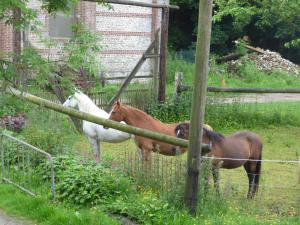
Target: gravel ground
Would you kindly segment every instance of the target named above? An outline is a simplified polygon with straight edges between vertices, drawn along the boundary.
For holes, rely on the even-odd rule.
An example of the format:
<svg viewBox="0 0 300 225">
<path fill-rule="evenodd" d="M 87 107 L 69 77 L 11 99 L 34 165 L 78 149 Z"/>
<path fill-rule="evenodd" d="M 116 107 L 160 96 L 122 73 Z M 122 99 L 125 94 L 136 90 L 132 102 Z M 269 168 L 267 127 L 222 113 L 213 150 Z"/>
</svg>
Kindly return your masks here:
<svg viewBox="0 0 300 225">
<path fill-rule="evenodd" d="M 253 103 L 257 102 L 258 103 L 277 102 L 297 101 L 300 101 L 300 94 L 277 94 L 274 93 L 270 94 L 261 94 L 257 95 L 253 94 L 248 94 L 242 95 L 238 97 L 225 97 L 219 98 L 215 97 L 214 100 L 221 103 L 229 103 L 236 102 Z"/>
<path fill-rule="evenodd" d="M 0 225 L 33 225 L 33 224 L 27 221 L 24 221 L 18 220 L 14 218 L 8 216 L 2 211 L 0 211 Z"/>
</svg>

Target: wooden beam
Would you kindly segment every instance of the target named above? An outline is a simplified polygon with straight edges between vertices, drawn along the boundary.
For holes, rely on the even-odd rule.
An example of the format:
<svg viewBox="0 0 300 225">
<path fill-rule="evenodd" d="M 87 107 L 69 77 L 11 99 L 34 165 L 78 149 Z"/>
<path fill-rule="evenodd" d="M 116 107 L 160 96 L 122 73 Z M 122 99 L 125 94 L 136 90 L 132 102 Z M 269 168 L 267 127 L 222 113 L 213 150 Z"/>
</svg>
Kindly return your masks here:
<svg viewBox="0 0 300 225">
<path fill-rule="evenodd" d="M 255 47 L 245 44 L 242 43 L 242 47 L 243 46 L 248 49 L 256 52 L 262 54 L 266 53 L 265 52 L 263 49 Z M 236 44 L 240 44 L 240 42 L 239 41 L 235 41 Z"/>
<path fill-rule="evenodd" d="M 105 2 L 113 4 L 129 5 L 142 7 L 155 8 L 162 8 L 179 9 L 179 6 L 163 4 L 155 4 L 140 2 L 125 0 L 106 0 Z M 83 0 L 81 1 L 96 2 L 103 3 L 103 1 L 99 0 Z"/>
<path fill-rule="evenodd" d="M 206 89 L 210 92 L 225 92 L 242 93 L 300 93 L 300 89 L 281 89 L 259 88 L 231 88 L 213 87 L 209 87 Z"/>
<path fill-rule="evenodd" d="M 108 80 L 115 80 L 122 79 L 126 79 L 129 77 L 121 76 L 119 77 L 108 77 L 103 79 Z M 152 78 L 152 76 L 146 75 L 144 76 L 137 76 L 133 78 L 135 79 L 150 78 Z"/>
<path fill-rule="evenodd" d="M 280 88 L 232 88 L 216 87 L 211 86 L 207 87 L 207 89 L 208 92 L 221 92 L 240 93 L 284 93 L 289 93 L 293 94 L 300 93 L 300 89 L 294 88 L 295 89 L 289 88 L 284 89 Z M 192 91 L 193 89 L 193 87 L 180 84 L 177 86 L 176 92 L 177 90 L 177 95 L 180 95 L 181 92 L 188 91 Z"/>
<path fill-rule="evenodd" d="M 156 102 L 158 98 L 158 94 L 159 70 L 159 66 L 160 58 L 159 60 L 160 55 L 159 52 L 160 45 L 159 34 L 159 30 L 158 30 L 155 35 L 154 38 L 156 41 L 154 49 L 153 54 L 158 55 L 159 55 L 159 57 L 156 58 L 153 58 L 153 98 Z"/>
<path fill-rule="evenodd" d="M 166 71 L 167 55 L 168 35 L 169 15 L 169 9 L 167 8 L 163 8 L 162 10 L 161 29 L 160 49 L 160 58 L 159 69 L 160 73 L 159 78 L 159 84 L 158 91 L 159 89 L 158 97 L 158 101 L 162 103 L 165 102 L 166 81 Z"/>
<path fill-rule="evenodd" d="M 107 127 L 119 130 L 128 133 L 160 141 L 177 146 L 180 146 L 185 148 L 188 147 L 188 140 L 180 139 L 175 137 L 144 129 L 138 128 L 117 122 L 110 120 L 98 117 L 94 115 L 76 110 L 71 108 L 65 107 L 63 105 L 55 103 L 27 93 L 26 92 L 22 92 L 12 87 L 7 87 L 6 92 L 20 98 L 30 102 L 37 105 L 71 116 L 94 123 Z M 205 144 L 202 145 L 203 150 L 201 151 L 208 153 L 210 150 L 210 146 Z"/>
<path fill-rule="evenodd" d="M 13 18 L 13 62 L 16 64 L 14 65 L 18 65 L 20 64 L 20 57 L 22 49 L 21 42 L 22 44 L 22 40 L 21 29 L 18 25 L 20 23 L 21 19 L 21 10 L 20 8 L 16 8 L 12 10 Z M 24 76 L 23 71 L 22 71 L 18 68 L 20 67 L 16 66 L 17 70 L 20 70 L 16 73 L 20 75 L 14 75 L 14 85 L 16 85 L 16 86 L 21 83 L 21 80 L 26 80 L 22 77 Z M 25 87 L 25 84 L 21 84 L 24 85 Z"/>
<path fill-rule="evenodd" d="M 106 109 L 107 112 L 110 112 L 113 105 L 120 97 L 122 93 L 126 90 L 128 86 L 131 81 L 135 76 L 147 58 L 145 56 L 150 53 L 155 46 L 156 40 L 153 40 L 138 62 L 133 69 L 126 79 L 123 82 L 120 88 L 110 101 Z"/>
<path fill-rule="evenodd" d="M 187 175 L 184 200 L 185 198 L 185 203 L 191 215 L 196 215 L 199 185 L 199 173 L 201 161 L 201 156 L 203 153 L 201 149 L 202 135 L 206 98 L 207 81 L 208 73 L 208 65 L 210 46 L 212 15 L 212 0 L 199 0 L 199 13 L 198 22 L 197 43 L 196 50 L 195 69 L 195 73 L 193 97 L 189 135 L 189 147 L 187 165 Z"/>
</svg>

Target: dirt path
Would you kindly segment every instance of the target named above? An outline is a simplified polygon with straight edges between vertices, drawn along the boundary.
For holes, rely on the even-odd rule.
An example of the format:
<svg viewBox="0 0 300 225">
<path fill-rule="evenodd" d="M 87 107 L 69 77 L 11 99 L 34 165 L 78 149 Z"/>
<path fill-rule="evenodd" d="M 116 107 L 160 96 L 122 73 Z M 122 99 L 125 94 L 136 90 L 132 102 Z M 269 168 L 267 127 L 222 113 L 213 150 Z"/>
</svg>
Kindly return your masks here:
<svg viewBox="0 0 300 225">
<path fill-rule="evenodd" d="M 249 94 L 241 95 L 237 97 L 213 97 L 212 99 L 216 100 L 217 102 L 224 103 L 242 102 L 247 103 L 258 103 L 277 102 L 296 101 L 300 101 L 300 94 L 279 94 L 275 93 L 277 94 Z"/>
<path fill-rule="evenodd" d="M 27 221 L 21 221 L 14 218 L 7 216 L 1 209 L 0 212 L 0 225 L 29 225 L 33 224 Z"/>
</svg>

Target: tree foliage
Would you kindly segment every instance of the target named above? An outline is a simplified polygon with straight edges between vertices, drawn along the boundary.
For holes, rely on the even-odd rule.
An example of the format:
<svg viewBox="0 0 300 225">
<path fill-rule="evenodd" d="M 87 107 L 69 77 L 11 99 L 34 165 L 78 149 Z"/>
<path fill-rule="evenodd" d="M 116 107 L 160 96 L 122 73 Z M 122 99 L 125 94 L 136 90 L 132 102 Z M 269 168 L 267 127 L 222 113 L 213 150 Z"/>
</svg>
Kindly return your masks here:
<svg viewBox="0 0 300 225">
<path fill-rule="evenodd" d="M 36 19 L 38 14 L 36 10 L 29 7 L 28 6 L 28 2 L 29 4 L 30 0 L 7 0 L 3 1 L 0 1 L 0 20 L 6 21 L 4 22 L 21 28 L 27 25 L 29 25 L 33 26 L 36 21 L 37 23 Z M 54 13 L 58 11 L 69 12 L 71 8 L 72 5 L 76 4 L 79 0 L 39 0 L 42 9 L 43 9 L 50 13 Z M 20 9 L 21 11 L 21 17 L 17 22 L 13 17 L 13 16 L 11 12 L 16 9 Z"/>
<path fill-rule="evenodd" d="M 278 51 L 286 57 L 299 63 L 300 49 L 300 13 L 299 0 L 215 0 L 214 15 L 212 37 L 212 50 L 217 52 L 230 50 L 233 46 L 232 41 L 245 35 L 249 36 L 252 44 L 261 47 L 273 50 Z M 173 0 L 172 3 L 180 6 L 183 11 L 187 10 L 186 14 L 196 16 L 198 2 L 189 0 Z M 195 19 L 187 21 L 179 21 L 179 25 L 186 22 L 186 27 L 191 27 L 195 32 L 196 24 Z M 174 22 L 171 21 L 171 33 L 178 28 L 176 19 L 181 17 L 177 15 L 172 18 Z M 185 47 L 195 40 L 196 33 L 193 32 Z M 180 15 L 181 11 L 177 11 L 176 13 Z"/>
<path fill-rule="evenodd" d="M 61 49 L 61 53 L 58 59 L 54 60 L 50 56 L 46 57 L 41 55 L 33 46 L 24 48 L 18 57 L 18 64 L 11 59 L 17 56 L 13 53 L 0 53 L 0 78 L 3 84 L 14 83 L 14 80 L 25 80 L 29 77 L 33 78 L 40 85 L 48 85 L 50 75 L 55 73 L 61 75 L 61 85 L 67 88 L 71 88 L 71 81 L 77 78 L 75 76 L 94 76 L 99 73 L 100 65 L 97 59 L 98 55 L 101 50 L 100 43 L 101 39 L 99 35 L 91 31 L 83 24 L 79 22 L 73 25 L 73 32 L 74 36 L 68 40 L 64 45 L 40 34 L 39 29 L 41 24 L 37 17 L 39 12 L 28 7 L 29 0 L 8 0 L 6 1 L 0 1 L 0 19 L 6 23 L 22 30 L 26 27 L 30 27 L 32 32 L 39 36 L 41 42 L 49 49 L 54 48 Z M 71 9 L 79 0 L 40 0 L 41 7 L 50 13 L 54 14 L 59 11 L 69 13 Z M 12 16 L 11 12 L 16 9 L 21 9 L 21 19 L 17 21 Z M 102 0 L 99 0 L 99 2 L 104 4 Z"/>
</svg>

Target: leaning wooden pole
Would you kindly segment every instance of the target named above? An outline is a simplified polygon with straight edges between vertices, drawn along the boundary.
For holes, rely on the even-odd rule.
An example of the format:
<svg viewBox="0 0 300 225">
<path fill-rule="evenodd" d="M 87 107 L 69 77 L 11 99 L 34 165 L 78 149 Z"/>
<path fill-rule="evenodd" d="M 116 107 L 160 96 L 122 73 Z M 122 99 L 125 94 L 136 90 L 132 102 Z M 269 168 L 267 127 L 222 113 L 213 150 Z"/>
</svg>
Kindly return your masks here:
<svg viewBox="0 0 300 225">
<path fill-rule="evenodd" d="M 202 129 L 204 117 L 207 84 L 208 68 L 208 63 L 210 47 L 211 26 L 212 16 L 212 0 L 200 0 L 199 7 L 198 30 L 195 65 L 196 65 L 192 109 L 189 136 L 189 146 L 187 166 L 187 175 L 185 193 L 185 203 L 191 215 L 195 215 L 197 208 L 197 196 L 199 187 L 199 175 L 201 159 L 201 153 L 204 154 L 201 150 L 202 134 Z"/>
<path fill-rule="evenodd" d="M 65 107 L 60 104 L 57 104 L 47 100 L 41 98 L 18 90 L 12 87 L 7 87 L 6 92 L 20 98 L 43 107 L 78 118 L 84 120 L 118 130 L 132 134 L 160 141 L 177 146 L 184 147 L 188 147 L 188 141 L 186 140 L 177 138 L 172 136 L 166 135 L 160 133 L 131 126 L 110 120 L 98 117 L 94 115 L 87 113 L 82 112 L 71 108 Z M 210 152 L 210 146 L 203 143 L 202 147 L 202 151 L 206 152 Z"/>
<path fill-rule="evenodd" d="M 152 51 L 155 46 L 155 43 L 159 40 L 153 40 L 150 44 L 147 49 L 143 54 L 131 72 L 123 82 L 120 88 L 117 92 L 112 98 L 109 103 L 106 109 L 106 112 L 110 112 L 114 103 L 120 98 L 121 94 L 125 91 L 132 80 L 138 72 L 147 58 L 146 56 Z M 158 32 L 157 30 L 156 32 Z"/>
</svg>

